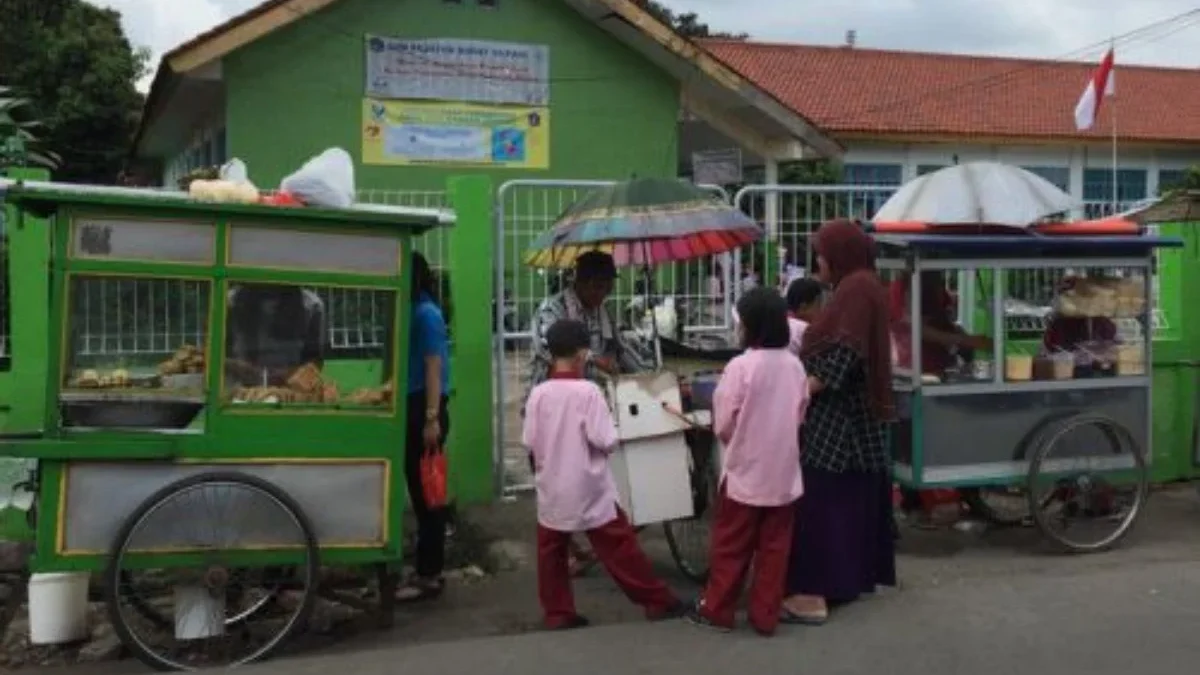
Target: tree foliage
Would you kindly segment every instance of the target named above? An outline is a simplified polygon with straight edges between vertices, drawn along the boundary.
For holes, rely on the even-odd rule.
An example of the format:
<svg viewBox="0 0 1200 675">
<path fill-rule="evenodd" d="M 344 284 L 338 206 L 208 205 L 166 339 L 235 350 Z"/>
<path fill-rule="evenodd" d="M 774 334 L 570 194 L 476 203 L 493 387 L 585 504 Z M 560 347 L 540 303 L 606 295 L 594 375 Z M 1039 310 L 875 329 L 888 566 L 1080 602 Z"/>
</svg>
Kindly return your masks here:
<svg viewBox="0 0 1200 675">
<path fill-rule="evenodd" d="M 106 183 L 114 182 L 122 168 L 143 102 L 135 86 L 148 65 L 148 51 L 134 49 L 122 30 L 119 12 L 100 8 L 81 0 L 0 0 L 0 82 L 29 103 L 16 122 L 37 121 L 42 125 L 36 133 L 45 150 L 59 154 L 63 160 L 55 175 L 57 180 Z"/>
<path fill-rule="evenodd" d="M 670 26 L 681 35 L 687 38 L 709 38 L 746 39 L 750 36 L 745 33 L 732 33 L 721 31 L 714 31 L 693 12 L 677 13 L 665 5 L 654 0 L 637 0 L 637 3 L 657 19 Z"/>
<path fill-rule="evenodd" d="M 1160 193 L 1168 193 L 1184 191 L 1195 191 L 1200 190 L 1200 166 L 1191 166 L 1179 181 L 1174 181 L 1170 184 L 1159 185 Z"/>
</svg>

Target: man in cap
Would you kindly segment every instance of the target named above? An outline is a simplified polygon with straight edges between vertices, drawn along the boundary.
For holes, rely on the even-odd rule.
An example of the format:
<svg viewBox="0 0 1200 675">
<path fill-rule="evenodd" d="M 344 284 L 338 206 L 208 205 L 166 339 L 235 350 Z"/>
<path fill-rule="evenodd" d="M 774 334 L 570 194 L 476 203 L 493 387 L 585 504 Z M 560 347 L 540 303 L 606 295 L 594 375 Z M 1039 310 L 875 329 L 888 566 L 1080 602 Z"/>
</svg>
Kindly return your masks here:
<svg viewBox="0 0 1200 675">
<path fill-rule="evenodd" d="M 633 373 L 648 369 L 640 355 L 624 343 L 612 314 L 603 304 L 615 288 L 616 268 L 611 255 L 598 251 L 590 251 L 582 254 L 576 259 L 572 284 L 562 291 L 545 299 L 539 307 L 532 321 L 533 355 L 531 366 L 531 388 L 548 378 L 552 360 L 547 348 L 546 332 L 557 320 L 570 319 L 581 321 L 588 326 L 591 337 L 591 353 L 584 376 L 603 385 L 602 375 L 613 376 L 622 373 Z"/>
</svg>

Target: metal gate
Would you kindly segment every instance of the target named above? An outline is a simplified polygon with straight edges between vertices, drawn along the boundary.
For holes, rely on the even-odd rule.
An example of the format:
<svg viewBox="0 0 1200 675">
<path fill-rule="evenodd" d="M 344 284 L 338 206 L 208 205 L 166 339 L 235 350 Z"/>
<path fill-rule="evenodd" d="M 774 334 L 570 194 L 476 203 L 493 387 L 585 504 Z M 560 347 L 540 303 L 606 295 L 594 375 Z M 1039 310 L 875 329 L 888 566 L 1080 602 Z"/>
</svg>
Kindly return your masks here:
<svg viewBox="0 0 1200 675">
<path fill-rule="evenodd" d="M 493 457 L 498 494 L 510 494 L 532 487 L 526 452 L 520 446 L 521 428 L 520 410 L 529 384 L 531 352 L 531 319 L 542 301 L 560 290 L 566 281 L 563 273 L 536 270 L 523 265 L 523 255 L 533 239 L 548 229 L 565 210 L 592 190 L 612 185 L 614 181 L 516 180 L 501 184 L 495 200 L 494 321 L 494 412 L 495 445 Z M 674 297 L 682 330 L 691 335 L 728 334 L 732 297 L 723 290 L 732 288 L 733 268 L 727 255 L 723 261 L 707 259 L 664 266 L 653 273 L 654 294 Z M 608 303 L 620 325 L 629 327 L 645 308 L 637 272 L 624 270 Z M 716 186 L 703 186 L 728 203 L 728 193 Z"/>
</svg>

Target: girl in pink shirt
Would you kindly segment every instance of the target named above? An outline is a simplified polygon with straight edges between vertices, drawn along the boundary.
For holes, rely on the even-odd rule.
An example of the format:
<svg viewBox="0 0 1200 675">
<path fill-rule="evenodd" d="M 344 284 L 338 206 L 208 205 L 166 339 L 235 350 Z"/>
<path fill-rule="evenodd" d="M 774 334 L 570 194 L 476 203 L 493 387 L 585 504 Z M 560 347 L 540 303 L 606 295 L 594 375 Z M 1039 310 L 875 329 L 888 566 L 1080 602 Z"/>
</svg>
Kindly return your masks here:
<svg viewBox="0 0 1200 675">
<path fill-rule="evenodd" d="M 586 534 L 599 561 L 631 600 L 643 607 L 649 620 L 680 616 L 683 605 L 653 571 L 651 563 L 639 546 L 634 529 L 618 506 L 618 496 L 607 458 L 620 441 L 604 396 L 598 385 L 582 377 L 591 338 L 586 324 L 572 320 L 558 320 L 546 331 L 546 342 L 553 361 L 548 379 L 533 388 L 526 403 L 522 441 L 533 457 L 538 511 L 537 558 L 539 599 L 544 613 L 544 625 L 553 631 L 587 626 L 587 620 L 576 612 L 569 573 L 569 548 L 573 532 Z"/>
<path fill-rule="evenodd" d="M 741 339 L 746 351 L 727 364 L 713 397 L 714 432 L 724 446 L 719 496 L 711 535 L 710 576 L 702 597 L 686 618 L 694 624 L 727 632 L 733 627 L 735 610 L 747 571 L 753 565 L 748 611 L 749 622 L 760 635 L 773 636 L 779 622 L 792 533 L 793 505 L 803 492 L 799 458 L 798 433 L 808 402 L 808 384 L 803 364 L 787 350 L 789 339 L 786 302 L 774 289 L 756 288 L 746 293 L 738 303 Z"/>
</svg>

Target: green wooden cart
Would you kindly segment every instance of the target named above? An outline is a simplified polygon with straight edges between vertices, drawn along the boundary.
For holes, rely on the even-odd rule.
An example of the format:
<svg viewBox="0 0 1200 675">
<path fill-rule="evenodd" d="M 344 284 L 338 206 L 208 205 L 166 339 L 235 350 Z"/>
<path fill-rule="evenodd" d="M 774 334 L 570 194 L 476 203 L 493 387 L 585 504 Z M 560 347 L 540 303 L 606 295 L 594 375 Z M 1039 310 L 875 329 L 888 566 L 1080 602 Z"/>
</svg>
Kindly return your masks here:
<svg viewBox="0 0 1200 675">
<path fill-rule="evenodd" d="M 381 619 L 390 618 L 394 567 L 401 557 L 402 464 L 406 411 L 391 391 L 406 381 L 409 287 L 408 264 L 412 235 L 453 222 L 452 214 L 440 210 L 367 207 L 339 210 L 200 203 L 178 193 L 0 180 L 0 195 L 6 204 L 15 387 L 0 455 L 37 459 L 35 572 L 101 573 L 112 624 L 128 648 L 145 663 L 165 671 L 234 665 L 267 657 L 311 615 L 321 566 L 365 566 L 378 572 Z"/>
</svg>

